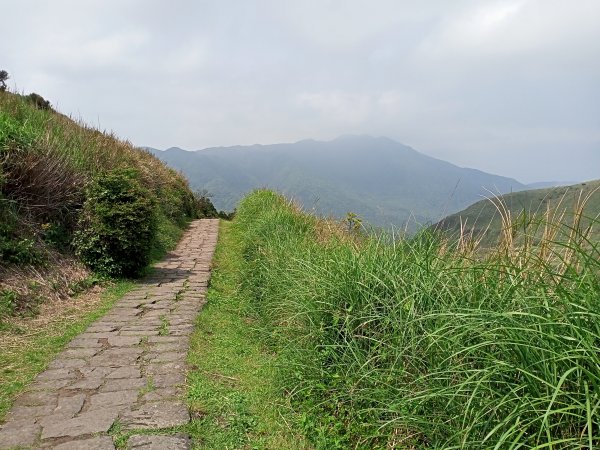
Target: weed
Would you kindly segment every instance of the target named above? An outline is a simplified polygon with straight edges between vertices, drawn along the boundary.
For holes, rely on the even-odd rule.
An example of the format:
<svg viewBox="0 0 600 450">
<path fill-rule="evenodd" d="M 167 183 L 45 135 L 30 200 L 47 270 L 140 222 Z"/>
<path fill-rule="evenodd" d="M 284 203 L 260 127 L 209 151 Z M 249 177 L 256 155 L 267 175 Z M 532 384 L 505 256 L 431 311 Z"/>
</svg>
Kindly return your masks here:
<svg viewBox="0 0 600 450">
<path fill-rule="evenodd" d="M 184 288 L 176 293 L 175 300 L 176 302 L 182 300 L 184 293 L 187 288 L 188 281 L 186 280 L 184 284 Z"/>
<path fill-rule="evenodd" d="M 15 311 L 17 303 L 18 294 L 10 289 L 0 291 L 0 320 L 4 316 L 12 315 Z"/>
<path fill-rule="evenodd" d="M 161 315 L 160 318 L 161 324 L 159 328 L 159 336 L 168 336 L 169 334 L 169 322 L 165 315 Z"/>
<path fill-rule="evenodd" d="M 86 277 L 82 279 L 69 284 L 69 293 L 74 296 L 86 291 L 91 288 L 103 282 L 101 281 L 106 281 L 106 279 L 96 274 L 91 274 Z"/>
<path fill-rule="evenodd" d="M 155 389 L 153 378 L 152 376 L 147 376 L 147 381 L 146 386 L 145 386 L 139 390 L 139 397 L 141 397 L 150 392 L 154 391 Z"/>
<path fill-rule="evenodd" d="M 126 448 L 128 437 L 129 439 L 129 434 L 123 430 L 123 426 L 120 420 L 117 418 L 113 423 L 109 429 L 108 434 L 113 438 L 113 442 L 114 446 L 118 449 L 122 449 Z"/>
</svg>

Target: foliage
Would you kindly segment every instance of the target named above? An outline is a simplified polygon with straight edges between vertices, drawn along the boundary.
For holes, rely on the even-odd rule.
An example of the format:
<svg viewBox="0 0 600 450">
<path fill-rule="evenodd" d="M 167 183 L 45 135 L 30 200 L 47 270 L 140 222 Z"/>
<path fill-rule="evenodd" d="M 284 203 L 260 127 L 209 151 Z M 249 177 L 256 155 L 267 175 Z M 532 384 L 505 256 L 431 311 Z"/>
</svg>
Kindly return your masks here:
<svg viewBox="0 0 600 450">
<path fill-rule="evenodd" d="M 136 170 L 136 182 L 154 198 L 154 210 L 161 232 L 153 242 L 152 258 L 158 259 L 179 235 L 191 218 L 218 215 L 208 199 L 199 199 L 190 189 L 186 180 L 179 174 L 167 167 L 150 154 L 112 136 L 98 131 L 45 107 L 45 100 L 36 94 L 28 96 L 7 93 L 0 97 L 0 199 L 3 209 L 7 204 L 12 208 L 11 231 L 2 230 L 3 249 L 27 248 L 44 255 L 48 246 L 63 252 L 71 251 L 71 241 L 88 193 L 87 187 L 104 174 L 127 168 Z M 37 264 L 36 260 L 18 256 L 2 260 L 2 265 Z M 0 217 L 0 224 L 6 224 L 6 220 Z"/>
<path fill-rule="evenodd" d="M 13 314 L 16 308 L 17 304 L 17 293 L 9 289 L 0 290 L 0 323 L 3 316 L 7 316 Z"/>
<path fill-rule="evenodd" d="M 217 211 L 208 196 L 199 194 L 197 193 L 195 196 L 199 217 L 217 217 L 218 215 Z"/>
<path fill-rule="evenodd" d="M 304 413 L 306 429 L 317 448 L 509 448 L 597 448 L 600 444 L 600 355 L 597 349 L 600 338 L 600 245 L 577 227 L 562 241 L 551 240 L 527 246 L 501 246 L 479 257 L 474 250 L 424 232 L 409 240 L 391 240 L 386 237 L 357 239 L 323 231 L 324 222 L 302 213 L 276 194 L 263 190 L 250 195 L 239 206 L 233 228 L 241 240 L 246 265 L 242 268 L 243 286 L 252 292 L 256 317 L 266 343 L 278 356 L 280 386 Z M 570 225 L 547 223 L 547 229 Z"/>
<path fill-rule="evenodd" d="M 0 92 L 2 92 L 6 91 L 7 86 L 6 85 L 6 80 L 10 79 L 9 78 L 9 75 L 7 71 L 5 70 L 0 70 Z"/>
<path fill-rule="evenodd" d="M 155 209 L 156 202 L 148 190 L 139 183 L 136 172 L 132 170 L 113 170 L 95 179 L 88 190 L 80 221 L 80 229 L 76 233 L 74 242 L 77 254 L 91 268 L 100 273 L 113 276 L 136 276 L 149 262 L 157 228 L 157 219 Z"/>
<path fill-rule="evenodd" d="M 32 93 L 25 97 L 29 101 L 39 109 L 44 110 L 48 110 L 52 109 L 50 102 L 40 95 L 36 93 Z"/>
<path fill-rule="evenodd" d="M 31 264 L 42 263 L 44 260 L 42 252 L 35 246 L 35 242 L 32 238 L 24 237 L 19 231 L 17 218 L 13 209 L 8 203 L 0 194 L 0 206 L 3 206 L 0 210 L 0 263 L 23 264 Z"/>
<path fill-rule="evenodd" d="M 346 229 L 349 233 L 355 233 L 359 232 L 362 228 L 362 220 L 356 213 L 352 212 L 348 212 L 345 217 L 344 221 Z"/>
<path fill-rule="evenodd" d="M 58 250 L 66 251 L 70 248 L 71 242 L 71 234 L 69 229 L 63 223 L 57 222 L 49 222 L 41 225 L 41 234 L 43 241 Z"/>
<path fill-rule="evenodd" d="M 233 219 L 235 216 L 236 210 L 234 209 L 233 211 L 229 212 L 228 212 L 221 210 L 218 213 L 218 217 L 221 219 L 229 221 L 233 220 Z"/>
</svg>

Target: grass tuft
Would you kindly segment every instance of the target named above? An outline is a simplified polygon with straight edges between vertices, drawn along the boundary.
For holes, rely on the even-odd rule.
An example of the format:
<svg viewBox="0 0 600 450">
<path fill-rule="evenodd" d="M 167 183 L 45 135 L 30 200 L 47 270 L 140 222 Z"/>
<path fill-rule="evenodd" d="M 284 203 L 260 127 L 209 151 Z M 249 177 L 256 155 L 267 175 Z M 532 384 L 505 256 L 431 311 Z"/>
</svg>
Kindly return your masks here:
<svg viewBox="0 0 600 450">
<path fill-rule="evenodd" d="M 600 447 L 600 243 L 590 238 L 589 228 L 599 225 L 592 219 L 559 224 L 548 221 L 531 229 L 523 228 L 524 238 L 507 232 L 499 245 L 482 253 L 474 245 L 449 241 L 425 231 L 410 239 L 393 240 L 383 237 L 343 238 L 322 231 L 322 221 L 305 214 L 271 191 L 257 191 L 241 202 L 231 232 L 240 238 L 239 252 L 245 260 L 240 266 L 242 290 L 252 293 L 249 305 L 265 345 L 273 352 L 277 386 L 289 394 L 293 405 L 302 414 L 306 432 L 317 448 L 437 448 L 454 449 L 507 448 L 553 449 Z M 510 216 L 506 215 L 504 229 L 515 229 Z"/>
</svg>

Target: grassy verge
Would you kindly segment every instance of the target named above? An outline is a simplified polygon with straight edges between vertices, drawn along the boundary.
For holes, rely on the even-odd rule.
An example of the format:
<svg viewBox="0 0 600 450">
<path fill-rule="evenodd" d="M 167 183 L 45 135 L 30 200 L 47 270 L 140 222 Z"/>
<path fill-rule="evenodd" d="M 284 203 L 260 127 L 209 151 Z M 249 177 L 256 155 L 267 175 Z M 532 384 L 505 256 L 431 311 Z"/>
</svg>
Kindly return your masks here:
<svg viewBox="0 0 600 450">
<path fill-rule="evenodd" d="M 71 339 L 85 330 L 88 325 L 103 315 L 120 298 L 135 285 L 131 282 L 121 281 L 110 286 L 102 294 L 88 293 L 74 299 L 66 307 L 62 304 L 47 305 L 37 318 L 15 319 L 0 334 L 0 420 L 2 420 L 16 396 L 30 383 L 37 374 L 43 370 Z M 50 310 L 54 308 L 60 308 L 60 314 L 55 314 Z"/>
<path fill-rule="evenodd" d="M 250 306 L 251 299 L 240 286 L 241 267 L 244 263 L 240 246 L 240 237 L 228 222 L 222 222 L 208 297 L 208 302 L 199 316 L 193 336 L 188 360 L 193 369 L 188 378 L 189 385 L 188 398 L 192 413 L 192 420 L 189 431 L 200 449 L 284 449 L 288 450 L 310 448 L 293 426 L 296 420 L 277 387 L 276 356 L 265 348 L 256 334 Z"/>
<path fill-rule="evenodd" d="M 426 448 L 437 449 L 559 449 L 600 448 L 600 243 L 590 240 L 585 228 L 573 227 L 568 240 L 559 242 L 548 239 L 530 246 L 502 245 L 481 256 L 462 246 L 426 232 L 408 240 L 394 241 L 340 233 L 334 226 L 304 213 L 273 192 L 256 191 L 240 203 L 233 226 L 240 237 L 242 284 L 259 319 L 255 324 L 276 356 L 278 373 L 275 378 L 291 396 L 292 405 L 303 414 L 306 433 L 318 449 Z"/>
</svg>

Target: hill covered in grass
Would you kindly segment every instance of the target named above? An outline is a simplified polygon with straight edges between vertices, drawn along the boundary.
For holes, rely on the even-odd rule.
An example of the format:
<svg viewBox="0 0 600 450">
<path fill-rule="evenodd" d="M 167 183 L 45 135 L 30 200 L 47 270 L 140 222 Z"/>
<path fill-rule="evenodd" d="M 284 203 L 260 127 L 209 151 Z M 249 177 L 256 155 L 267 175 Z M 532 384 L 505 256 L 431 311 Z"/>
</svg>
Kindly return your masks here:
<svg viewBox="0 0 600 450">
<path fill-rule="evenodd" d="M 208 190 L 217 208 L 231 211 L 245 194 L 256 188 L 273 188 L 298 201 L 306 208 L 326 216 L 344 217 L 350 210 L 372 225 L 387 227 L 391 225 L 402 227 L 409 223 L 412 228 L 438 221 L 449 213 L 461 210 L 477 200 L 489 190 L 502 193 L 526 189 L 524 185 L 512 179 L 458 166 L 427 156 L 388 138 L 363 136 L 344 136 L 329 142 L 306 140 L 291 144 L 263 145 L 212 148 L 191 152 L 173 148 L 163 151 L 149 149 L 169 165 L 185 174 L 194 188 Z"/>
<path fill-rule="evenodd" d="M 562 233 L 568 235 L 572 227 L 587 228 L 593 220 L 600 215 L 600 180 L 594 180 L 573 185 L 517 192 L 482 200 L 457 213 L 448 216 L 433 227 L 451 235 L 458 236 L 462 233 L 470 236 L 474 239 L 481 239 L 483 244 L 493 245 L 506 235 L 505 230 L 517 238 L 523 239 L 523 234 L 528 233 L 539 239 L 544 230 L 543 226 L 549 219 L 554 222 L 558 221 L 564 224 Z M 600 240 L 600 229 L 593 227 L 590 231 L 590 238 L 596 241 Z"/>
<path fill-rule="evenodd" d="M 600 340 L 600 246 L 588 244 L 584 233 L 574 232 L 566 242 L 547 241 L 521 248 L 495 247 L 480 255 L 476 249 L 453 245 L 426 230 L 411 239 L 391 240 L 344 232 L 337 224 L 304 213 L 284 198 L 270 191 L 258 191 L 242 200 L 227 239 L 231 251 L 238 251 L 243 261 L 235 274 L 241 277 L 239 294 L 254 316 L 253 328 L 262 332 L 264 342 L 276 359 L 280 388 L 303 419 L 304 429 L 316 448 L 343 449 L 433 448 L 438 449 L 558 448 L 563 449 L 597 448 L 600 441 L 600 356 L 597 345 Z M 546 223 L 550 229 L 560 224 Z"/>
<path fill-rule="evenodd" d="M 0 92 L 0 316 L 34 309 L 36 304 L 49 298 L 67 296 L 81 287 L 92 269 L 97 273 L 115 276 L 134 276 L 144 269 L 150 260 L 162 254 L 175 242 L 190 219 L 216 213 L 209 201 L 194 194 L 183 177 L 148 152 L 134 147 L 129 143 L 75 121 L 53 110 L 50 103 L 37 94 L 24 96 L 8 92 Z"/>
</svg>

